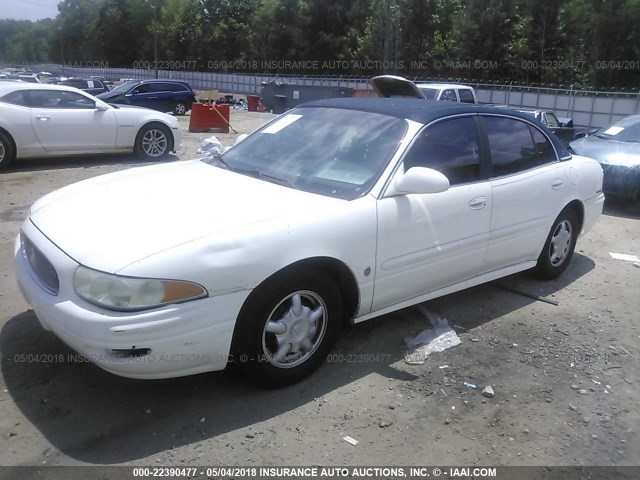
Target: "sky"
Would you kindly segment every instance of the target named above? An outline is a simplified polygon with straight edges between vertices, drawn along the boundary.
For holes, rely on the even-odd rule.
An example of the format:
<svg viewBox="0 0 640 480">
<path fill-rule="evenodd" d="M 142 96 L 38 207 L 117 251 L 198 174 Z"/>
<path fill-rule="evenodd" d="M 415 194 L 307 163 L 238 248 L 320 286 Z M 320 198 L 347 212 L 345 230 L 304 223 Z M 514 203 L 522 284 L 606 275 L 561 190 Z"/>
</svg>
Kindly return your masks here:
<svg viewBox="0 0 640 480">
<path fill-rule="evenodd" d="M 55 18 L 58 12 L 57 5 L 63 0 L 0 0 L 0 19 L 31 20 L 33 21 L 45 18 Z"/>
</svg>

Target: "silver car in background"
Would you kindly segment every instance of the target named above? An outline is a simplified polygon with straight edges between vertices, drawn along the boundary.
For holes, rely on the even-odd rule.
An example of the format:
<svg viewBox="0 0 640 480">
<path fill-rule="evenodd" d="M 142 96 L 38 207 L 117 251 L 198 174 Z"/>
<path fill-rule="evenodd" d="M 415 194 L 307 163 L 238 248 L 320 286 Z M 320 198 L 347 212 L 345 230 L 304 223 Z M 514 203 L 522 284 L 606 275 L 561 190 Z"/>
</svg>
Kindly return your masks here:
<svg viewBox="0 0 640 480">
<path fill-rule="evenodd" d="M 604 193 L 630 202 L 635 205 L 640 204 L 640 113 L 626 117 L 598 130 L 592 135 L 571 142 L 570 147 L 577 154 L 595 159 L 601 164 L 604 174 L 603 189 Z"/>
</svg>

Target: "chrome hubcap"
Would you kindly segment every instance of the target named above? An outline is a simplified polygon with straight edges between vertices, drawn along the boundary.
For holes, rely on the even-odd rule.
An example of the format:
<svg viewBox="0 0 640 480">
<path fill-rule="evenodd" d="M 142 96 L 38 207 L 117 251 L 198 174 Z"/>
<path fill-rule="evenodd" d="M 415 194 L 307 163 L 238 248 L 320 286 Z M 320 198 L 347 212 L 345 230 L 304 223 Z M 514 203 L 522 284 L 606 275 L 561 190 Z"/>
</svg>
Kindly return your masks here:
<svg viewBox="0 0 640 480">
<path fill-rule="evenodd" d="M 572 241 L 572 226 L 570 222 L 564 219 L 557 227 L 553 233 L 550 245 L 549 253 L 552 266 L 557 267 L 563 263 L 567 257 L 569 253 Z"/>
<path fill-rule="evenodd" d="M 273 365 L 280 368 L 292 368 L 306 361 L 319 347 L 325 334 L 327 322 L 327 315 L 325 303 L 316 293 L 309 291 L 297 291 L 283 299 L 274 309 L 269 316 L 263 332 L 262 345 L 265 358 Z"/>
<path fill-rule="evenodd" d="M 175 108 L 175 112 L 180 115 L 184 114 L 186 111 L 186 106 L 183 104 L 177 104 Z"/>
<path fill-rule="evenodd" d="M 165 153 L 167 146 L 167 139 L 165 134 L 161 130 L 157 129 L 151 129 L 144 134 L 142 141 L 142 147 L 145 154 L 152 157 L 156 157 L 160 156 Z"/>
</svg>

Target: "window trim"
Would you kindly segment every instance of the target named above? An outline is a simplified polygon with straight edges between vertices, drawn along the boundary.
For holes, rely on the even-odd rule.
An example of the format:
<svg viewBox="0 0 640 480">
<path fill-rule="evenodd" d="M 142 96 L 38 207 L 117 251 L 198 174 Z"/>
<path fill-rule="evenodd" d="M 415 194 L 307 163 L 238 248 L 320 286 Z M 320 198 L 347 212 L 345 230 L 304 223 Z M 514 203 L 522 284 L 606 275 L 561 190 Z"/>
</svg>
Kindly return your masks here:
<svg viewBox="0 0 640 480">
<path fill-rule="evenodd" d="M 489 166 L 487 154 L 486 139 L 481 128 L 482 126 L 478 119 L 479 113 L 475 112 L 468 113 L 454 114 L 439 118 L 421 126 L 415 133 L 408 145 L 404 149 L 397 160 L 396 163 L 383 184 L 379 194 L 376 198 L 380 200 L 385 198 L 391 183 L 398 174 L 398 170 L 404 166 L 404 159 L 415 143 L 418 137 L 428 128 L 438 123 L 449 120 L 461 118 L 471 118 L 473 119 L 479 146 L 480 164 L 480 178 L 475 181 L 451 185 L 449 189 L 492 180 L 487 175 Z"/>
<path fill-rule="evenodd" d="M 558 152 L 554 143 L 546 132 L 534 123 L 526 119 L 515 117 L 509 115 L 488 113 L 482 113 L 478 115 L 484 137 L 487 143 L 487 152 L 489 164 L 489 180 L 495 180 L 517 175 L 556 163 L 560 163 L 562 160 Z M 524 170 L 503 175 L 497 176 L 492 176 L 493 172 L 493 160 L 489 143 L 488 135 L 484 119 L 486 117 L 499 117 L 521 122 L 524 123 L 530 127 L 536 128 L 546 139 L 551 145 L 555 154 L 556 160 L 537 165 Z M 529 130 L 533 146 L 535 143 L 530 130 Z"/>
</svg>

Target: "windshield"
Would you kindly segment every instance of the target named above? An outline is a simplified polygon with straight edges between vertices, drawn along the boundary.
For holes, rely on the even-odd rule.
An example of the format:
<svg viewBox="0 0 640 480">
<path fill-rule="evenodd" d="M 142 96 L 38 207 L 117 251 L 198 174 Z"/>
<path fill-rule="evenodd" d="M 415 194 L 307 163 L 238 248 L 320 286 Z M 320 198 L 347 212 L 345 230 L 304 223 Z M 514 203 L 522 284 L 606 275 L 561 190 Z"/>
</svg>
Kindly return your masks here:
<svg viewBox="0 0 640 480">
<path fill-rule="evenodd" d="M 110 90 L 110 93 L 121 93 L 119 94 L 127 93 L 132 87 L 138 83 L 140 82 L 136 80 L 130 80 L 119 85 Z"/>
<path fill-rule="evenodd" d="M 432 100 L 436 99 L 436 97 L 439 91 L 440 90 L 432 88 L 424 87 L 419 87 L 420 91 L 426 99 Z"/>
<path fill-rule="evenodd" d="M 604 127 L 596 132 L 594 136 L 604 139 L 625 142 L 640 142 L 640 115 L 634 115 L 622 119 L 608 126 Z"/>
<path fill-rule="evenodd" d="M 350 200 L 366 194 L 376 181 L 396 150 L 406 131 L 406 122 L 402 119 L 379 114 L 342 109 L 309 107 L 292 110 L 259 130 L 218 158 L 206 158 L 204 162 L 220 165 L 233 171 L 305 191 Z"/>
</svg>

